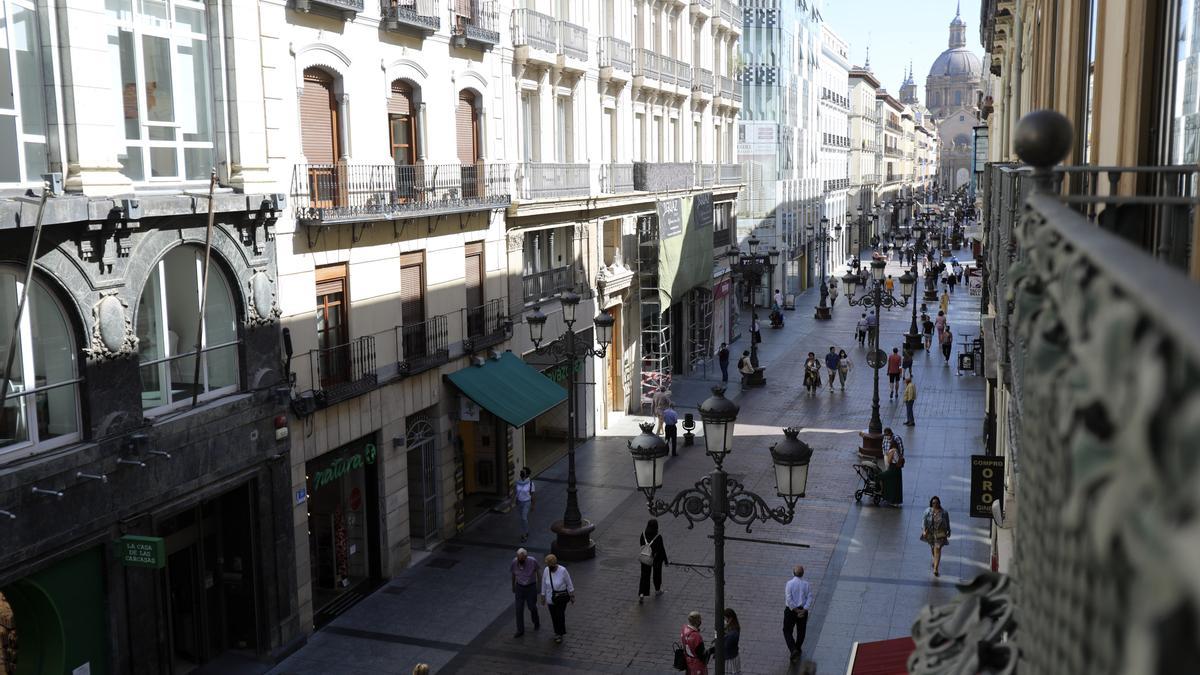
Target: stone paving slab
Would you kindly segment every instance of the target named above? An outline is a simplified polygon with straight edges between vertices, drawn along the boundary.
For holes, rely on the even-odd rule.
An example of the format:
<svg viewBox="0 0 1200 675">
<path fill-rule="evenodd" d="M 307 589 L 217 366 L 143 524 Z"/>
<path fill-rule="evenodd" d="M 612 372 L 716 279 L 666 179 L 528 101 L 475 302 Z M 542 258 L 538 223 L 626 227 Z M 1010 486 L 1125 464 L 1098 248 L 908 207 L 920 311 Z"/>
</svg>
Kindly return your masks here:
<svg viewBox="0 0 1200 675">
<path fill-rule="evenodd" d="M 727 541 L 726 605 L 737 609 L 742 622 L 742 664 L 747 673 L 799 673 L 788 658 L 781 635 L 782 590 L 794 563 L 804 564 L 817 596 L 804 653 L 820 673 L 844 673 L 852 642 L 904 636 L 922 605 L 945 602 L 955 594 L 953 583 L 987 568 L 988 523 L 966 518 L 970 454 L 980 452 L 984 387 L 981 378 L 959 375 L 936 354 L 917 354 L 913 375 L 918 387 L 917 427 L 903 427 L 903 404 L 887 397 L 886 376 L 881 383 L 881 418 L 906 439 L 905 506 L 890 508 L 854 503 L 858 434 L 869 418 L 872 377 L 851 334 L 860 312 L 841 301 L 829 323 L 811 319 L 816 293 L 801 295 L 783 330 L 765 331 L 759 359 L 768 368 L 766 388 L 728 392 L 741 405 L 735 450 L 726 462 L 727 471 L 773 503 L 774 482 L 767 447 L 782 438 L 780 427 L 796 424 L 815 451 L 807 494 L 790 525 L 758 524 L 751 533 L 730 523 L 726 534 L 780 543 Z M 276 673 L 343 672 L 407 673 L 420 661 L 443 673 L 671 673 L 671 647 L 689 610 L 703 612 L 705 636 L 712 635 L 713 582 L 709 570 L 676 566 L 665 569 L 665 594 L 637 604 L 637 537 L 647 518 L 644 496 L 635 490 L 626 439 L 637 431 L 633 415 L 576 451 L 581 511 L 596 524 L 597 559 L 568 565 L 576 584 L 578 602 L 567 610 L 568 639 L 555 646 L 544 608 L 542 629 L 513 640 L 514 620 L 506 568 L 519 539 L 515 514 L 490 514 L 312 637 L 308 645 L 274 669 Z M 808 350 L 823 354 L 831 344 L 846 347 L 856 364 L 846 390 L 809 395 L 800 385 L 803 359 Z M 539 501 L 532 517 L 531 553 L 542 556 L 550 547 L 549 521 L 559 518 L 565 504 L 565 459 L 539 476 Z M 712 564 L 711 522 L 698 523 L 694 529 L 668 515 L 659 519 L 669 556 L 675 563 Z M 945 551 L 940 579 L 930 573 L 928 547 L 918 540 L 921 514 L 931 495 L 938 494 L 951 514 L 955 537 Z M 700 439 L 669 462 L 662 497 L 686 488 L 711 469 Z M 951 301 L 950 322 L 957 332 L 977 333 L 978 299 L 959 291 Z M 688 411 L 687 397 L 701 400 L 719 374 L 676 380 L 676 407 Z M 882 345 L 901 344 L 912 310 L 882 312 Z M 429 559 L 457 560 L 448 570 L 428 566 Z"/>
</svg>

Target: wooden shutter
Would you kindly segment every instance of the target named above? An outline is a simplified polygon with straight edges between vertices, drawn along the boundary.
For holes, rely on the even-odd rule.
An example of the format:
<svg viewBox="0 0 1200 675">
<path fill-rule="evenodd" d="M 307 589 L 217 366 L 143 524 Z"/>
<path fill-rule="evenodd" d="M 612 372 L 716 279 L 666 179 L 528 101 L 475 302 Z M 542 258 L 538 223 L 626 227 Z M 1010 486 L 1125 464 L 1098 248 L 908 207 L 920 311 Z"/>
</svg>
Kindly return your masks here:
<svg viewBox="0 0 1200 675">
<path fill-rule="evenodd" d="M 302 149 L 309 163 L 332 163 L 336 161 L 337 147 L 335 118 L 336 110 L 332 88 L 332 77 L 320 69 L 310 68 L 304 71 L 304 83 L 300 99 Z"/>
<path fill-rule="evenodd" d="M 466 305 L 468 309 L 480 306 L 484 303 L 483 290 L 483 242 L 474 242 L 466 244 L 465 251 L 465 277 L 464 281 Z"/>
<path fill-rule="evenodd" d="M 392 94 L 388 102 L 388 113 L 394 115 L 411 115 L 413 107 L 412 100 L 413 90 L 411 86 L 401 81 L 397 81 L 392 84 Z"/>
<path fill-rule="evenodd" d="M 423 252 L 405 254 L 401 255 L 401 317 L 402 325 L 410 325 L 424 321 L 424 286 L 425 282 L 423 270 L 424 266 Z"/>
<path fill-rule="evenodd" d="M 467 90 L 459 93 L 459 100 L 456 113 L 457 155 L 461 164 L 468 165 L 474 165 L 478 156 L 476 150 L 476 119 L 474 95 Z"/>
</svg>

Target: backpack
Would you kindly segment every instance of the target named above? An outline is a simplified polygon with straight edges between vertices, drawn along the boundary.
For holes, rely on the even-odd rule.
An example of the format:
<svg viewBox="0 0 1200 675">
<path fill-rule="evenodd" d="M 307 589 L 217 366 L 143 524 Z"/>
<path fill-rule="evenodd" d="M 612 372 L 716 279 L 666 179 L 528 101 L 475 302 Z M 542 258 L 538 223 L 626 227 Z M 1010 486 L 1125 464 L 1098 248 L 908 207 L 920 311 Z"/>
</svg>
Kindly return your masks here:
<svg viewBox="0 0 1200 675">
<path fill-rule="evenodd" d="M 657 541 L 661 535 L 656 535 L 654 539 L 643 545 L 639 553 L 639 560 L 641 564 L 649 566 L 653 564 L 654 560 L 654 555 L 652 546 L 654 541 Z"/>
<path fill-rule="evenodd" d="M 676 670 L 682 671 L 686 671 L 688 667 L 684 649 L 680 643 L 676 642 L 674 645 L 674 656 L 673 665 Z"/>
</svg>

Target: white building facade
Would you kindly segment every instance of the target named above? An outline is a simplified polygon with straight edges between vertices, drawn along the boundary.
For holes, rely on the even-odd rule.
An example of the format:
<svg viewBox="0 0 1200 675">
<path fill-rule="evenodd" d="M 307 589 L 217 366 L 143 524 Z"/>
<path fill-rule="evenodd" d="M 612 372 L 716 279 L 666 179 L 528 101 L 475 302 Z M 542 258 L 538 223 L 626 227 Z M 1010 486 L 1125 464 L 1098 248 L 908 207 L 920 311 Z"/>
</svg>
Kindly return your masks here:
<svg viewBox="0 0 1200 675">
<path fill-rule="evenodd" d="M 850 206 L 850 120 L 851 104 L 848 85 L 850 68 L 848 45 L 826 24 L 822 23 L 820 33 L 820 47 L 816 77 L 819 95 L 818 127 L 820 131 L 820 149 L 818 161 L 822 195 L 820 217 L 827 220 L 830 235 L 840 232 L 836 239 L 829 241 L 826 247 L 826 274 L 855 253 L 850 250 L 847 228 L 850 224 L 847 214 Z"/>
</svg>

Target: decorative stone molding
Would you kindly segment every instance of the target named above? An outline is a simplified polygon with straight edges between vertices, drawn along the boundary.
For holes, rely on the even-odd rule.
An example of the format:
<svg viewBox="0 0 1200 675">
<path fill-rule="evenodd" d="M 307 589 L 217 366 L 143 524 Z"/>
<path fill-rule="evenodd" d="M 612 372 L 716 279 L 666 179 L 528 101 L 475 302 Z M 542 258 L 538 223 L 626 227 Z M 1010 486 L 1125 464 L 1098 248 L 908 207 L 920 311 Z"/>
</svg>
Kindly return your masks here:
<svg viewBox="0 0 1200 675">
<path fill-rule="evenodd" d="M 104 227 L 89 228 L 90 231 L 81 231 L 77 243 L 80 259 L 97 265 L 101 277 L 111 274 L 118 259 L 128 257 L 132 245 L 130 239 L 128 231 L 120 231 L 110 226 Z"/>
<path fill-rule="evenodd" d="M 246 304 L 246 325 L 251 328 L 274 323 L 282 313 L 276 301 L 276 290 L 274 282 L 265 271 L 260 270 L 253 273 L 247 283 L 248 291 L 247 295 L 249 300 Z"/>
<path fill-rule="evenodd" d="M 83 350 L 89 359 L 97 361 L 104 361 L 134 355 L 137 351 L 139 341 L 133 331 L 132 321 L 129 315 L 128 306 L 120 297 L 119 290 L 102 293 L 99 301 L 92 307 L 92 327 L 89 346 Z"/>
<path fill-rule="evenodd" d="M 512 252 L 522 250 L 524 243 L 524 231 L 510 231 L 507 235 L 507 251 Z"/>
</svg>

